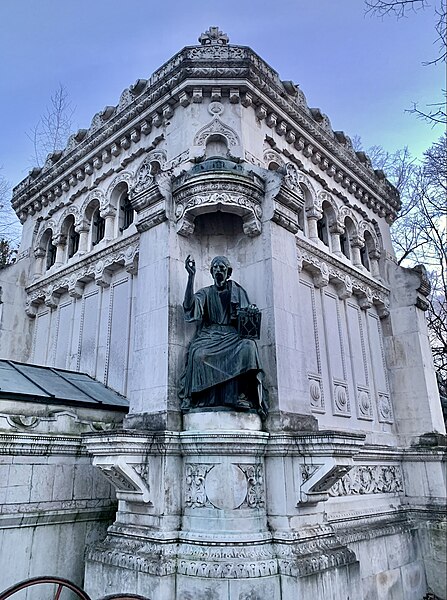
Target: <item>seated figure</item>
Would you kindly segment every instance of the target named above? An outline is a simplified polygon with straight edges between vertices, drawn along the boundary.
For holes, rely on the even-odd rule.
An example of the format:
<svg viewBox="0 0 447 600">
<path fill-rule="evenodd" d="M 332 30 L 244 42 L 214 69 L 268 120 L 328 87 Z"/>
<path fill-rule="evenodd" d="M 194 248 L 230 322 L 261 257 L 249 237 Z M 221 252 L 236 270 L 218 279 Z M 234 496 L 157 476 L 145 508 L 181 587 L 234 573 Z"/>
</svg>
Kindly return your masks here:
<svg viewBox="0 0 447 600">
<path fill-rule="evenodd" d="M 195 262 L 189 255 L 184 263 L 188 274 L 188 279 L 183 306 L 186 322 L 198 322 L 198 329 L 189 347 L 185 369 L 181 377 L 179 395 L 182 401 L 182 410 L 203 409 L 257 411 L 263 419 L 268 414 L 265 393 L 262 384 L 263 373 L 255 340 L 242 337 L 238 332 L 238 312 L 242 309 L 247 314 L 259 312 L 255 305 L 250 304 L 247 294 L 241 286 L 230 279 L 232 269 L 228 259 L 222 256 L 215 257 L 212 262 L 210 271 L 214 281 L 213 285 L 201 289 L 194 293 Z"/>
</svg>

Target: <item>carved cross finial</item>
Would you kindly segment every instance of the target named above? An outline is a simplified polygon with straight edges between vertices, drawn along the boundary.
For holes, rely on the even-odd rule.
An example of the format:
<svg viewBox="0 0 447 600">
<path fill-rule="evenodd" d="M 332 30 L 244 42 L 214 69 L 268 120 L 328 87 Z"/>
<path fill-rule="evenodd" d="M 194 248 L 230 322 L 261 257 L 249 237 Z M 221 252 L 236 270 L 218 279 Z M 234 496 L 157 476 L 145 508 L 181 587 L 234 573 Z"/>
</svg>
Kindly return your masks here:
<svg viewBox="0 0 447 600">
<path fill-rule="evenodd" d="M 216 26 L 211 26 L 208 30 L 200 35 L 198 39 L 201 45 L 227 45 L 229 41 L 229 37 L 224 33 Z"/>
</svg>

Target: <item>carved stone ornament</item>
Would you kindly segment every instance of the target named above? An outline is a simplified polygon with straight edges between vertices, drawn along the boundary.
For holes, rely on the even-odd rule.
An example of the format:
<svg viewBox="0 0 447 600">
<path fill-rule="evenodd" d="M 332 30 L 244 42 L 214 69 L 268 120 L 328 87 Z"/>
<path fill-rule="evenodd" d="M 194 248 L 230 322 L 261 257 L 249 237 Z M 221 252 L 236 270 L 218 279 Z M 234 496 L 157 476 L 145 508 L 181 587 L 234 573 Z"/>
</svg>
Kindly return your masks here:
<svg viewBox="0 0 447 600">
<path fill-rule="evenodd" d="M 148 468 L 146 464 L 137 463 L 133 464 L 128 461 L 125 457 L 111 457 L 99 456 L 94 458 L 93 464 L 98 467 L 108 480 L 112 483 L 116 490 L 116 495 L 119 500 L 125 500 L 129 502 L 152 504 L 150 500 L 150 491 L 148 481 Z"/>
<path fill-rule="evenodd" d="M 331 282 L 336 286 L 338 296 L 343 299 L 355 294 L 359 299 L 359 305 L 365 309 L 375 306 L 380 318 L 387 316 L 388 312 L 387 308 L 389 304 L 389 290 L 376 280 L 372 280 L 369 276 L 362 274 L 347 266 L 340 264 L 337 258 L 311 245 L 305 240 L 297 237 L 297 244 L 299 267 L 311 273 L 316 287 L 322 287 Z"/>
<path fill-rule="evenodd" d="M 315 457 L 316 464 L 305 464 L 301 465 L 301 478 L 300 497 L 299 504 L 312 504 L 327 500 L 329 496 L 329 491 L 336 482 L 349 472 L 353 465 L 352 460 L 347 458 L 343 459 L 337 459 L 330 457 Z"/>
<path fill-rule="evenodd" d="M 348 395 L 347 384 L 339 382 L 334 383 L 334 388 L 333 390 L 335 410 L 335 414 L 350 415 L 350 408 Z"/>
<path fill-rule="evenodd" d="M 378 416 L 379 422 L 393 423 L 394 422 L 391 404 L 389 394 L 385 393 L 379 393 L 377 401 L 378 409 Z"/>
<path fill-rule="evenodd" d="M 298 217 L 304 206 L 304 194 L 300 184 L 302 177 L 296 166 L 291 163 L 287 163 L 279 168 L 273 175 L 269 183 L 269 192 L 274 202 L 274 210 L 272 220 L 281 226 L 295 234 L 300 230 Z M 272 151 L 268 151 L 265 156 L 270 156 Z"/>
<path fill-rule="evenodd" d="M 226 45 L 229 43 L 229 39 L 228 35 L 222 32 L 219 28 L 215 26 L 211 26 L 210 28 L 199 36 L 198 40 L 202 46 L 213 45 Z"/>
<path fill-rule="evenodd" d="M 363 419 L 372 420 L 372 405 L 369 390 L 365 388 L 359 388 L 357 394 L 358 417 Z"/>
<path fill-rule="evenodd" d="M 242 507 L 245 505 L 250 508 L 260 508 L 265 506 L 265 498 L 264 479 L 263 464 L 257 464 L 250 465 L 246 464 L 239 464 L 238 467 L 246 476 L 248 484 L 247 494 Z"/>
<path fill-rule="evenodd" d="M 194 230 L 194 221 L 196 216 L 207 213 L 225 212 L 235 214 L 241 217 L 244 233 L 249 236 L 254 236 L 261 233 L 261 228 L 263 189 L 263 183 L 261 179 L 250 172 L 245 171 L 241 166 L 232 161 L 224 159 L 209 159 L 199 164 L 188 172 L 182 175 L 173 182 L 173 193 L 175 209 L 175 216 L 178 233 L 185 236 L 191 235 Z"/>
<path fill-rule="evenodd" d="M 313 377 L 309 377 L 309 393 L 310 403 L 312 410 L 317 411 L 324 411 L 324 400 L 322 387 L 320 378 Z"/>
<path fill-rule="evenodd" d="M 204 146 L 208 138 L 212 135 L 218 134 L 223 136 L 228 140 L 228 145 L 233 147 L 240 145 L 239 135 L 228 125 L 223 122 L 219 117 L 218 112 L 211 122 L 202 127 L 195 136 L 193 144 L 196 146 Z M 215 106 L 221 103 L 213 103 Z"/>
<path fill-rule="evenodd" d="M 137 272 L 139 248 L 137 241 L 137 234 L 131 237 L 119 240 L 114 244 L 92 255 L 84 255 L 79 262 L 61 269 L 57 272 L 32 285 L 27 288 L 26 314 L 31 318 L 35 317 L 39 305 L 44 303 L 51 308 L 57 307 L 60 295 L 66 292 L 72 297 L 81 299 L 86 281 L 95 281 L 100 287 L 109 287 L 111 279 L 111 273 L 121 267 L 126 271 L 133 274 Z"/>
<path fill-rule="evenodd" d="M 330 488 L 329 495 L 334 497 L 340 496 L 387 493 L 403 493 L 404 489 L 401 467 L 397 465 L 356 465 L 351 471 L 344 476 Z"/>
<path fill-rule="evenodd" d="M 210 464 L 195 464 L 191 463 L 186 465 L 185 474 L 185 506 L 189 508 L 200 508 L 208 506 L 212 506 L 206 494 L 205 487 L 205 479 L 207 474 L 213 469 L 214 465 Z"/>
<path fill-rule="evenodd" d="M 155 182 L 156 167 L 157 163 L 162 168 L 166 162 L 166 155 L 162 152 L 153 152 L 145 158 L 135 174 L 135 182 L 131 190 L 131 197 L 134 197 L 149 187 Z"/>
</svg>

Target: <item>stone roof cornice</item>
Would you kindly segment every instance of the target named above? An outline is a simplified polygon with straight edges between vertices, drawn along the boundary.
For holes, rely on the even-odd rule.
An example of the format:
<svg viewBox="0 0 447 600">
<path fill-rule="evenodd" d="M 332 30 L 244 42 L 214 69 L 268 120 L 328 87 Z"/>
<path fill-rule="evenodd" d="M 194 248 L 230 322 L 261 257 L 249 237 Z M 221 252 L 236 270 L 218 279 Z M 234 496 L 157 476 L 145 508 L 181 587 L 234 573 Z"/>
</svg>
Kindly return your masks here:
<svg viewBox="0 0 447 600">
<path fill-rule="evenodd" d="M 163 123 L 163 119 L 171 117 L 174 105 L 185 106 L 191 102 L 200 101 L 201 90 L 195 87 L 224 87 L 235 93 L 243 92 L 239 99 L 245 107 L 252 105 L 260 119 L 266 118 L 267 124 L 274 128 L 315 164 L 351 189 L 361 201 L 369 204 L 376 212 L 392 221 L 400 206 L 397 191 L 382 175 L 374 172 L 353 150 L 349 139 L 341 132 L 333 132 L 328 119 L 318 109 L 309 109 L 301 90 L 289 82 L 283 83 L 276 72 L 252 50 L 246 46 L 210 45 L 186 47 L 155 71 L 148 81 L 140 80 L 124 91 L 116 107 L 108 107 L 95 115 L 88 130 L 82 130 L 71 136 L 64 151 L 50 156 L 42 169 L 33 169 L 29 176 L 14 188 L 12 204 L 23 221 L 39 195 L 43 196 L 43 203 L 75 186 L 90 172 L 120 152 Z"/>
</svg>

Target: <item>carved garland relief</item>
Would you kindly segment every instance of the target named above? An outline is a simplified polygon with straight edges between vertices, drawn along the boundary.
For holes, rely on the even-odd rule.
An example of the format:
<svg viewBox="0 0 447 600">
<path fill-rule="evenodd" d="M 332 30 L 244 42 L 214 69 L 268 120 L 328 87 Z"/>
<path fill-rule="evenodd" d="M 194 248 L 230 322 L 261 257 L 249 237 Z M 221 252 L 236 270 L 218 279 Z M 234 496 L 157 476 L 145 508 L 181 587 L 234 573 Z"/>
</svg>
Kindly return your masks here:
<svg viewBox="0 0 447 600">
<path fill-rule="evenodd" d="M 370 494 L 389 493 L 401 493 L 404 491 L 402 474 L 400 466 L 396 465 L 358 465 L 332 486 L 329 491 L 329 495 L 334 497 L 341 496 Z"/>
</svg>

